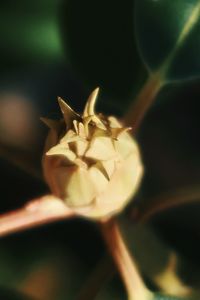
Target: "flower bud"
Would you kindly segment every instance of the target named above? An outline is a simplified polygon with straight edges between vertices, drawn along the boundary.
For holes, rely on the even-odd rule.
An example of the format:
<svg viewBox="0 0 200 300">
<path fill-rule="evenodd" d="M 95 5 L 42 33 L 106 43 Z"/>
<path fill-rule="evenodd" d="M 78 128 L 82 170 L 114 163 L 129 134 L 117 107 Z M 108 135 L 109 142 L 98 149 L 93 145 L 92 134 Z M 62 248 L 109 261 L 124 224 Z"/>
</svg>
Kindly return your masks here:
<svg viewBox="0 0 200 300">
<path fill-rule="evenodd" d="M 49 186 L 53 194 L 62 199 L 66 204 L 70 208 L 77 214 L 92 218 L 99 218 L 108 217 L 121 211 L 131 199 L 135 193 L 141 180 L 143 170 L 137 143 L 128 132 L 129 128 L 124 128 L 114 116 L 106 117 L 101 114 L 96 114 L 94 110 L 95 103 L 98 92 L 97 88 L 89 97 L 82 115 L 76 113 L 60 98 L 57 98 L 64 118 L 58 121 L 46 119 L 42 120 L 51 128 L 46 141 L 43 159 L 43 168 L 45 179 Z"/>
</svg>

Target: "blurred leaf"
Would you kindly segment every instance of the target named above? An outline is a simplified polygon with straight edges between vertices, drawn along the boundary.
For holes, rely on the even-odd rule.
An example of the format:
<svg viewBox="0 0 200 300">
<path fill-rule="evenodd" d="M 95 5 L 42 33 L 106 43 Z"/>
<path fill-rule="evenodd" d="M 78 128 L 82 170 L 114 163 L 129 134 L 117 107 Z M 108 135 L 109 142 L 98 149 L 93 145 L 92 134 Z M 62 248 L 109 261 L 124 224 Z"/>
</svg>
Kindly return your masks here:
<svg viewBox="0 0 200 300">
<path fill-rule="evenodd" d="M 182 300 L 184 299 L 182 298 L 171 296 L 164 295 L 157 293 L 155 293 L 153 299 L 151 300 Z M 186 300 L 188 299 L 186 298 L 184 298 Z"/>
<path fill-rule="evenodd" d="M 51 0 L 49 1 L 45 0 L 28 2 L 24 0 L 20 0 L 14 3 L 13 1 L 9 0 L 0 4 L 0 33 L 1 43 L 0 60 L 1 64 L 7 68 L 16 64 L 17 63 L 23 64 L 37 62 L 41 63 L 50 62 L 60 62 L 64 57 L 62 49 L 61 40 L 59 34 L 59 27 L 58 16 L 60 5 L 59 0 Z"/>
<path fill-rule="evenodd" d="M 44 228 L 40 230 L 32 231 L 26 234 L 22 234 L 4 239 L 1 239 L 0 256 L 0 286 L 3 286 L 7 289 L 15 289 L 22 291 L 36 299 L 41 299 L 42 294 L 45 297 L 42 299 L 55 300 L 75 299 L 78 290 L 87 275 L 87 271 L 85 263 L 74 253 L 69 248 L 69 244 L 66 243 L 66 239 L 61 239 L 62 234 L 59 235 L 54 228 L 57 226 L 51 226 L 49 230 Z M 0 299 L 4 300 L 7 298 L 3 298 L 0 293 Z M 48 276 L 44 274 L 48 271 Z M 58 236 L 54 237 L 54 233 Z"/>
<path fill-rule="evenodd" d="M 198 281 L 200 273 L 196 268 L 187 262 L 181 257 L 168 245 L 159 237 L 151 227 L 149 227 L 134 224 L 123 217 L 119 218 L 120 226 L 125 237 L 128 247 L 138 263 L 139 269 L 148 281 L 148 283 L 152 284 L 155 289 L 155 285 L 160 290 L 168 294 L 175 295 L 179 297 L 186 297 L 191 300 L 199 300 L 199 291 L 192 288 L 191 283 L 195 273 Z M 86 290 L 83 290 L 83 294 L 81 293 L 86 298 L 80 298 L 86 300 L 88 295 L 95 295 L 98 291 L 97 299 L 119 299 L 115 297 L 117 295 L 121 297 L 122 290 L 117 291 L 120 285 L 116 285 L 116 277 L 113 281 L 113 275 L 118 273 L 113 267 L 113 263 L 105 257 L 97 267 L 92 274 L 92 276 L 86 284 Z M 189 272 L 193 274 L 190 278 L 190 286 L 183 278 L 184 274 Z M 90 293 L 90 284 L 93 291 Z"/>
<path fill-rule="evenodd" d="M 120 224 L 122 229 L 130 250 L 137 262 L 142 273 L 164 292 L 170 294 L 175 294 L 178 296 L 193 296 L 193 292 L 189 285 L 183 281 L 182 276 L 188 269 L 189 264 L 180 256 L 168 245 L 159 237 L 151 227 L 142 225 L 136 225 L 129 221 L 124 218 L 120 218 Z M 197 276 L 199 279 L 200 272 L 194 269 L 193 265 L 193 273 L 197 272 Z"/>
<path fill-rule="evenodd" d="M 151 72 L 164 68 L 167 73 L 167 79 L 171 81 L 192 78 L 200 75 L 200 60 L 199 56 L 200 42 L 200 5 L 199 0 L 178 0 L 174 1 L 168 0 L 136 0 L 136 28 L 137 38 L 142 57 L 145 63 Z"/>
<path fill-rule="evenodd" d="M 193 203 L 199 203 L 200 201 L 200 189 L 199 185 L 192 185 L 187 187 L 178 188 L 173 191 L 167 192 L 152 198 L 153 199 L 147 199 L 143 201 L 142 202 L 141 200 L 136 209 L 137 218 L 138 218 L 141 223 L 150 221 L 156 214 L 164 212 L 169 209 Z"/>
<path fill-rule="evenodd" d="M 139 77 L 143 76 L 141 69 L 140 59 L 137 51 L 134 38 L 133 21 L 133 12 L 134 0 L 129 0 L 122 2 L 112 0 L 108 1 L 92 0 L 81 1 L 75 0 L 68 0 L 63 8 L 63 21 L 62 23 L 63 35 L 66 51 L 69 55 L 72 67 L 76 69 L 89 85 L 90 90 L 99 85 L 108 97 L 126 100 L 130 95 Z"/>
</svg>

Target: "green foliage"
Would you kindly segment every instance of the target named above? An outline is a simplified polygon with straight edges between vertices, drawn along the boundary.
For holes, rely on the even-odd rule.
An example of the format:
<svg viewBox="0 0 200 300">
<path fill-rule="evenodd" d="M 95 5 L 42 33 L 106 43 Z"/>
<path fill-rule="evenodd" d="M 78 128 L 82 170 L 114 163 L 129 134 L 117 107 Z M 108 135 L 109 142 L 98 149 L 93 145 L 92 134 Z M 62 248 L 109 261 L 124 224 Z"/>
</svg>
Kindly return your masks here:
<svg viewBox="0 0 200 300">
<path fill-rule="evenodd" d="M 168 0 L 136 0 L 136 10 L 135 14 L 136 24 L 136 32 L 138 43 L 142 57 L 150 72 L 154 72 L 163 68 L 165 68 L 164 72 L 167 72 L 167 79 L 171 81 L 176 80 L 188 79 L 190 78 L 200 76 L 200 59 L 199 55 L 200 43 L 200 5 L 199 0 L 178 0 L 174 1 Z"/>
<path fill-rule="evenodd" d="M 176 297 L 172 296 L 163 295 L 158 293 L 155 293 L 153 299 L 151 300 L 182 300 L 184 299 L 183 298 Z M 188 299 L 184 298 L 186 300 Z"/>
<path fill-rule="evenodd" d="M 1 68 L 3 64 L 7 68 L 20 63 L 22 67 L 26 63 L 57 63 L 63 60 L 64 57 L 59 32 L 58 15 L 60 6 L 58 0 L 42 1 L 35 1 L 29 2 L 22 0 L 20 0 L 15 3 L 11 1 L 7 1 L 3 4 L 1 4 L 0 17 L 0 22 L 1 52 L 0 58 Z"/>
</svg>

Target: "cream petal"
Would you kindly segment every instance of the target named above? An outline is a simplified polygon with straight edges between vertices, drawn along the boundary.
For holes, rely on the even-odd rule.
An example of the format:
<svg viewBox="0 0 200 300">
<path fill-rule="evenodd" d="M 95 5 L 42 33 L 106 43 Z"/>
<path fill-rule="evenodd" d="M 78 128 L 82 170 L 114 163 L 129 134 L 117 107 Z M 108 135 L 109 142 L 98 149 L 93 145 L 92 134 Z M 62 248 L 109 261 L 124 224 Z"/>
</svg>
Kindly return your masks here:
<svg viewBox="0 0 200 300">
<path fill-rule="evenodd" d="M 63 143 L 68 144 L 73 142 L 82 141 L 82 139 L 78 136 L 75 134 L 76 135 L 66 138 L 68 137 L 64 137 L 61 141 L 60 143 L 63 144 Z"/>
<path fill-rule="evenodd" d="M 122 124 L 113 116 L 109 116 L 108 119 L 110 127 L 115 128 L 122 128 Z"/>
<path fill-rule="evenodd" d="M 46 156 L 61 156 L 72 162 L 76 159 L 76 156 L 74 152 L 69 149 L 65 147 L 60 144 L 59 144 L 55 146 L 50 149 L 46 154 Z"/>
<path fill-rule="evenodd" d="M 61 144 L 65 144 L 65 145 L 72 142 L 80 141 L 84 141 L 86 139 L 84 139 L 78 135 L 72 130 L 71 130 L 67 131 L 67 132 L 60 141 Z"/>
<path fill-rule="evenodd" d="M 112 138 L 117 139 L 122 133 L 126 132 L 132 128 L 110 128 Z"/>
<path fill-rule="evenodd" d="M 94 138 L 91 143 L 89 148 L 85 154 L 86 157 L 98 160 L 107 160 L 115 158 L 117 155 L 117 154 L 114 148 L 112 140 L 108 137 L 96 137 L 98 138 Z"/>
<path fill-rule="evenodd" d="M 88 168 L 87 164 L 81 159 L 77 158 L 74 160 L 74 164 L 75 164 L 79 167 L 83 168 L 84 169 L 88 169 Z"/>
<path fill-rule="evenodd" d="M 68 206 L 75 207 L 87 206 L 88 205 L 94 200 L 96 192 L 92 181 L 89 175 L 88 171 L 78 167 L 76 167 L 76 168 L 72 170 L 70 177 L 66 185 L 65 183 L 64 183 L 66 187 L 66 198 L 65 200 Z M 64 180 L 66 180 L 65 176 L 64 175 Z"/>
<path fill-rule="evenodd" d="M 125 206 L 132 196 L 136 192 L 143 172 L 143 168 L 140 161 L 137 160 L 135 154 L 133 153 L 121 164 L 115 172 L 115 173 L 108 187 L 107 191 L 105 191 L 105 195 L 104 201 L 102 197 L 101 201 L 110 202 L 114 201 L 117 208 L 117 203 L 121 206 Z M 116 188 L 115 192 L 114 188 Z"/>
<path fill-rule="evenodd" d="M 95 196 L 97 197 L 98 195 L 104 191 L 108 183 L 108 179 L 106 178 L 102 172 L 102 170 L 100 164 L 97 163 L 97 164 L 91 167 L 88 171 L 90 175 L 90 177 L 92 181 L 95 188 L 96 192 Z"/>
<path fill-rule="evenodd" d="M 111 179 L 112 176 L 115 170 L 115 162 L 112 158 L 111 160 L 101 161 L 101 163 L 106 173 L 108 178 Z"/>
<path fill-rule="evenodd" d="M 85 152 L 87 149 L 88 145 L 88 141 L 84 140 L 78 140 L 74 142 L 75 147 L 76 151 L 75 151 L 77 155 L 77 156 L 82 157 L 85 153 Z"/>
<path fill-rule="evenodd" d="M 120 135 L 118 139 L 113 141 L 116 152 L 120 154 L 121 156 L 121 157 L 125 158 L 133 152 L 134 153 L 138 155 L 139 155 L 139 150 L 136 143 L 135 143 L 133 139 L 129 137 L 129 134 L 125 132 Z"/>
<path fill-rule="evenodd" d="M 106 187 L 103 193 L 102 193 L 96 198 L 95 203 L 91 209 L 87 214 L 91 217 L 95 218 L 104 217 L 108 217 L 121 211 L 127 204 L 136 192 L 140 183 L 143 170 L 141 162 L 136 159 L 133 153 L 124 163 L 119 166 L 111 180 Z"/>
</svg>

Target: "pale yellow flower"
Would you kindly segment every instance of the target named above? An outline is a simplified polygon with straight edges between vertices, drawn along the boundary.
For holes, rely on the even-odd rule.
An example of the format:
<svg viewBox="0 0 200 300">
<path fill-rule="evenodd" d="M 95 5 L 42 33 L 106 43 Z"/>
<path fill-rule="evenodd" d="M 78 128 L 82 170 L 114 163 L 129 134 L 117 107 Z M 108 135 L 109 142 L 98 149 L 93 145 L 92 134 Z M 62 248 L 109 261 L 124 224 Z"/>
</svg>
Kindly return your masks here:
<svg viewBox="0 0 200 300">
<path fill-rule="evenodd" d="M 128 132 L 128 128 L 124 128 L 114 116 L 106 117 L 101 114 L 96 114 L 94 110 L 95 103 L 98 92 L 97 88 L 89 97 L 82 115 L 75 113 L 60 97 L 58 100 L 63 115 L 63 119 L 58 121 L 42 119 L 50 128 L 46 143 L 43 158 L 43 168 L 45 178 L 53 194 L 62 199 L 66 204 L 70 208 L 77 214 L 92 218 L 99 218 L 108 217 L 121 211 L 133 197 L 140 183 L 143 171 L 139 150 L 136 142 Z"/>
</svg>

